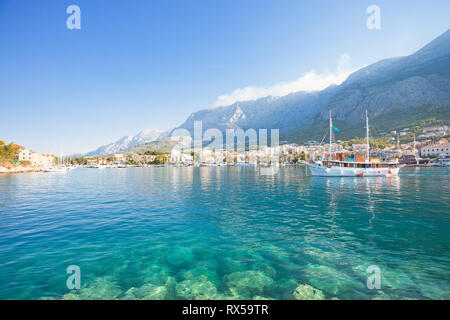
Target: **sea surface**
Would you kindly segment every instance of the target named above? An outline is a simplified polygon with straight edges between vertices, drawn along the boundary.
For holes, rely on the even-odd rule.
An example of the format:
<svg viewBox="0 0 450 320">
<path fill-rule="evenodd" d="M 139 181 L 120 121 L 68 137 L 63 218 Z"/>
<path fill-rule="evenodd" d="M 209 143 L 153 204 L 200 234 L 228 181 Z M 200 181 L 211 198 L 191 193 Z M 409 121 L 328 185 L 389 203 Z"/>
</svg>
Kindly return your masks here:
<svg viewBox="0 0 450 320">
<path fill-rule="evenodd" d="M 310 177 L 307 167 L 284 167 L 270 175 L 263 175 L 259 168 L 217 167 L 193 168 L 154 167 L 119 169 L 76 169 L 67 173 L 32 173 L 0 175 L 0 299 L 296 299 L 450 299 L 450 170 L 446 168 L 403 168 L 397 177 L 334 178 Z M 67 268 L 72 265 L 80 267 L 81 290 L 69 290 Z M 368 289 L 376 284 L 377 269 L 380 276 L 380 289 Z"/>
</svg>

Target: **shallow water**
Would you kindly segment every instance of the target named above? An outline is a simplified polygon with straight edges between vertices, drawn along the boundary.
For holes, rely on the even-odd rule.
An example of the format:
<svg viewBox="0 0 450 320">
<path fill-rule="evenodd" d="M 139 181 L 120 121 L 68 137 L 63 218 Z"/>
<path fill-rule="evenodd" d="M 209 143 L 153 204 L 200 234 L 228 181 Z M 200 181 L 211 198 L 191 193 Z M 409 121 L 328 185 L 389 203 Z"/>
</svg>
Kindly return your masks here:
<svg viewBox="0 0 450 320">
<path fill-rule="evenodd" d="M 288 299 L 309 297 L 311 287 L 320 290 L 316 298 L 363 299 L 450 299 L 450 294 L 450 183 L 450 170 L 446 168 L 403 168 L 398 177 L 386 178 L 333 178 L 309 177 L 306 167 L 285 167 L 273 176 L 261 175 L 258 169 L 217 167 L 201 168 L 170 168 L 157 167 L 121 169 L 77 169 L 67 173 L 36 173 L 0 175 L 0 299 L 7 299 L 231 299 Z M 66 268 L 70 265 L 78 265 L 81 270 L 81 290 L 68 290 Z M 367 285 L 367 266 L 377 265 L 381 272 L 381 290 L 368 290 Z M 298 286 L 301 294 L 292 294 Z"/>
</svg>

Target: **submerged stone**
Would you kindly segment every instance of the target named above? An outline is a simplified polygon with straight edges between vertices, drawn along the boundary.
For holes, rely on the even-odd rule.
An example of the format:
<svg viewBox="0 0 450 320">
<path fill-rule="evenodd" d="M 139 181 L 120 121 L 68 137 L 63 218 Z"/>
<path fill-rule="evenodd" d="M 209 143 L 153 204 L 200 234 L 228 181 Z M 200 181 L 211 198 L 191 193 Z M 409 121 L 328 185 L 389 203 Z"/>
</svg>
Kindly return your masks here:
<svg viewBox="0 0 450 320">
<path fill-rule="evenodd" d="M 194 279 L 185 280 L 181 282 L 176 284 L 176 295 L 181 298 L 185 299 L 194 300 L 209 300 L 217 298 L 217 290 L 216 286 L 212 282 L 208 280 L 206 276 L 201 276 Z"/>
<path fill-rule="evenodd" d="M 255 296 L 254 295 L 253 300 L 274 300 L 276 299 L 260 296 Z"/>
<path fill-rule="evenodd" d="M 167 289 L 167 299 L 175 299 L 176 295 L 176 282 L 175 278 L 171 277 L 169 277 L 166 282 L 165 285 L 165 286 Z"/>
<path fill-rule="evenodd" d="M 266 275 L 273 279 L 274 278 L 276 278 L 277 272 L 274 267 L 273 267 L 269 264 L 266 262 L 262 263 L 258 263 L 254 265 L 253 266 L 252 268 L 259 271 L 263 272 Z"/>
<path fill-rule="evenodd" d="M 152 284 L 146 284 L 138 288 L 130 288 L 121 299 L 130 300 L 163 300 L 167 298 L 168 291 L 165 286 L 159 286 Z"/>
<path fill-rule="evenodd" d="M 206 279 L 216 284 L 220 284 L 220 279 L 216 271 L 210 268 L 204 266 L 200 266 L 193 269 L 190 269 L 186 271 L 181 272 L 179 275 L 185 280 L 193 280 L 197 279 L 202 276 L 208 278 Z"/>
<path fill-rule="evenodd" d="M 75 290 L 64 295 L 62 298 L 66 300 L 112 300 L 117 298 L 121 294 L 121 290 L 117 285 L 114 280 L 109 277 L 105 277 L 103 278 L 96 278 L 93 282 L 89 283 L 84 287 L 79 290 Z"/>
<path fill-rule="evenodd" d="M 182 247 L 176 247 L 172 249 L 171 249 L 167 255 L 166 256 L 167 264 L 170 266 L 178 268 L 181 267 L 188 265 L 195 261 L 192 250 L 190 248 Z"/>
<path fill-rule="evenodd" d="M 390 294 L 380 290 L 378 290 L 377 294 L 371 299 L 374 300 L 417 300 L 414 298 L 407 297 L 403 296 L 400 296 L 396 294 Z"/>
<path fill-rule="evenodd" d="M 233 295 L 241 296 L 245 298 L 249 298 L 255 296 L 261 295 L 268 289 L 273 285 L 273 279 L 269 277 L 262 272 L 258 271 L 249 270 L 249 271 L 236 272 L 225 276 L 224 281 Z"/>
<path fill-rule="evenodd" d="M 293 295 L 295 299 L 300 300 L 323 300 L 326 298 L 325 297 L 322 291 L 315 288 L 309 285 L 305 284 L 304 285 L 300 285 L 294 290 Z"/>
<path fill-rule="evenodd" d="M 415 290 L 418 286 L 409 276 L 406 272 L 399 268 L 395 269 L 385 267 L 380 265 L 380 286 L 382 290 L 384 289 L 406 291 Z M 367 270 L 370 264 L 363 264 L 353 267 L 352 270 L 361 275 L 361 279 L 365 282 L 369 276 L 373 275 L 375 273 L 368 273 Z"/>
<path fill-rule="evenodd" d="M 65 294 L 64 294 L 62 298 L 64 300 L 82 300 L 81 296 L 79 296 L 81 295 L 74 292 L 70 292 Z"/>
<path fill-rule="evenodd" d="M 331 264 L 342 263 L 347 258 L 343 254 L 333 249 L 324 250 L 324 249 L 316 247 L 308 247 L 303 250 L 304 254 L 310 256 L 308 257 L 314 258 L 317 262 L 321 263 L 325 263 L 326 262 Z"/>
<path fill-rule="evenodd" d="M 338 296 L 343 291 L 348 290 L 352 290 L 357 294 L 357 290 L 364 291 L 366 288 L 366 283 L 363 281 L 358 281 L 359 279 L 352 278 L 347 274 L 334 268 L 324 265 L 308 264 L 305 269 L 306 277 L 311 285 L 332 295 Z M 360 298 L 364 298 L 362 294 Z"/>
<path fill-rule="evenodd" d="M 153 264 L 146 268 L 145 271 L 145 277 L 144 279 L 145 283 L 150 283 L 160 285 L 164 285 L 168 279 L 169 277 L 169 272 L 168 267 L 157 264 Z"/>
<path fill-rule="evenodd" d="M 298 285 L 298 281 L 294 279 L 282 279 L 278 281 L 277 280 L 276 286 L 274 290 L 276 295 L 280 297 L 282 299 L 287 300 L 292 299 L 292 293 L 296 288 Z"/>
</svg>

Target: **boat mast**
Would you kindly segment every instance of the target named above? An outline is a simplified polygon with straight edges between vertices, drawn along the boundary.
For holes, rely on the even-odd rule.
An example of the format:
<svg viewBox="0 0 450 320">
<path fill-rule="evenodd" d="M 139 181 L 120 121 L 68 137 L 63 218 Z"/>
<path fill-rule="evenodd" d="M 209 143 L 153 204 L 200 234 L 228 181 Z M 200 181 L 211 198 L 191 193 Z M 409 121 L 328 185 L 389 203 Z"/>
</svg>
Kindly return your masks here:
<svg viewBox="0 0 450 320">
<path fill-rule="evenodd" d="M 370 162 L 370 151 L 369 134 L 369 130 L 368 113 L 366 109 L 366 137 L 367 153 L 366 162 Z"/>
<path fill-rule="evenodd" d="M 416 140 L 416 136 L 414 132 L 414 151 L 413 149 L 416 164 L 418 164 L 417 155 Z"/>
<path fill-rule="evenodd" d="M 331 162 L 332 158 L 331 152 L 332 150 L 332 125 L 333 127 L 332 123 L 331 110 L 329 111 L 330 121 L 330 134 L 329 151 L 329 159 Z"/>
</svg>

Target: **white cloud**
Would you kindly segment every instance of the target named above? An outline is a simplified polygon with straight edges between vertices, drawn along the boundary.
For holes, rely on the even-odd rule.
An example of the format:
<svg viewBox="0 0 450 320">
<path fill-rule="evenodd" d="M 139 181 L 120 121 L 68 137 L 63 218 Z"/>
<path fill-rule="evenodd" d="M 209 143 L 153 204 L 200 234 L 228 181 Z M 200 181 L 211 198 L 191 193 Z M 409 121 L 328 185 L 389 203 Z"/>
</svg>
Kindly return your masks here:
<svg viewBox="0 0 450 320">
<path fill-rule="evenodd" d="M 294 81 L 279 83 L 272 86 L 264 87 L 250 86 L 243 88 L 239 88 L 228 94 L 220 95 L 215 102 L 213 106 L 224 106 L 232 104 L 238 101 L 247 101 L 269 96 L 280 97 L 298 91 L 316 91 L 324 89 L 332 84 L 339 85 L 355 70 L 350 68 L 350 56 L 347 54 L 343 54 L 339 57 L 338 66 L 335 72 L 318 73 L 314 70 L 307 72 Z"/>
</svg>

